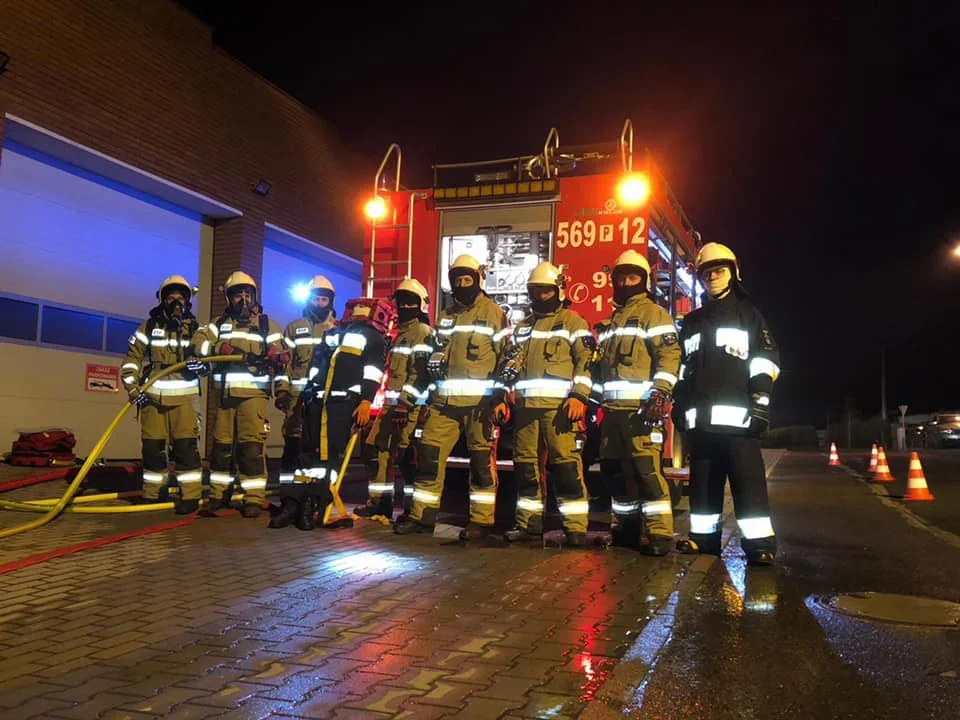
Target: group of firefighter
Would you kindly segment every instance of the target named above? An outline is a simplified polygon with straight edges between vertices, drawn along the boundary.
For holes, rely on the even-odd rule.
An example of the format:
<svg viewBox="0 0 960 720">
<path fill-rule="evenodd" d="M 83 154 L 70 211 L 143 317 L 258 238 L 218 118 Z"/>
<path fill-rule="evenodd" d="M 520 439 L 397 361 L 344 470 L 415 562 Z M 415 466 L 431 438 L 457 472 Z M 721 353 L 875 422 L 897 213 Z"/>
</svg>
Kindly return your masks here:
<svg viewBox="0 0 960 720">
<path fill-rule="evenodd" d="M 394 523 L 396 534 L 430 533 L 438 520 L 447 460 L 463 435 L 469 458 L 469 523 L 459 536 L 464 543 L 521 543 L 546 539 L 570 547 L 587 546 L 589 503 L 577 439 L 588 417 L 600 416 L 600 466 L 610 486 L 613 541 L 659 557 L 674 548 L 683 553 L 720 554 L 725 483 L 729 477 L 742 546 L 750 564 L 772 564 L 776 551 L 759 436 L 768 427 L 771 391 L 779 372 L 777 348 L 765 321 L 744 290 L 737 256 L 724 244 L 707 243 L 696 256 L 695 271 L 705 290 L 705 303 L 684 318 L 680 332 L 667 312 L 651 299 L 651 269 L 645 256 L 631 249 L 620 254 L 611 270 L 614 308 L 609 319 L 592 329 L 566 302 L 562 270 L 544 261 L 528 275 L 529 314 L 511 328 L 503 311 L 484 291 L 484 268 L 470 254 L 457 257 L 448 270 L 452 299 L 431 328 L 427 313 L 428 293 L 418 280 L 404 279 L 389 300 L 351 299 L 341 319 L 334 317 L 335 288 L 321 275 L 313 279 L 303 316 L 282 330 L 262 312 L 255 280 L 244 272 L 233 272 L 223 286 L 228 307 L 216 321 L 201 326 L 191 312 L 192 287 L 181 275 L 166 279 L 156 294 L 160 302 L 132 337 L 121 373 L 131 401 L 139 408 L 142 431 L 144 500 L 158 500 L 169 481 L 168 452 L 181 493 L 175 509 L 181 515 L 198 511 L 202 492 L 198 413 L 199 377 L 210 373 L 217 406 L 207 511 L 226 507 L 241 489 L 243 517 L 259 517 L 265 498 L 268 401 L 285 413 L 279 494 L 282 501 L 269 526 L 314 529 L 332 502 L 344 457 L 371 420 L 374 399 L 383 386 L 385 403 L 366 436 L 370 461 L 369 499 L 357 515 L 393 517 L 396 466 L 404 485 L 404 510 Z M 671 492 L 660 466 L 667 417 L 690 445 L 690 535 L 675 544 Z M 497 497 L 496 444 L 500 429 L 513 419 L 513 467 L 518 491 L 515 527 L 503 533 L 494 526 Z M 544 528 L 546 468 L 562 523 L 562 531 Z M 160 370 L 185 361 L 183 370 L 145 384 Z"/>
</svg>

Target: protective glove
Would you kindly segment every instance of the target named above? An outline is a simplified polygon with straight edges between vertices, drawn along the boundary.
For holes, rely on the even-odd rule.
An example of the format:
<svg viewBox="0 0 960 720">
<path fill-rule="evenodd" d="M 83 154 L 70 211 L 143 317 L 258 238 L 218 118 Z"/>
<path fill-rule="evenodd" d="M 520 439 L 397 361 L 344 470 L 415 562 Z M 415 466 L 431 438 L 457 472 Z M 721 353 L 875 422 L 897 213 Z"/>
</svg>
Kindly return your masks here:
<svg viewBox="0 0 960 720">
<path fill-rule="evenodd" d="M 148 401 L 148 397 L 139 387 L 132 387 L 128 394 L 130 403 L 138 408 L 142 408 Z"/>
<path fill-rule="evenodd" d="M 391 419 L 396 429 L 402 430 L 409 424 L 409 410 L 406 406 L 398 405 L 393 408 L 391 415 Z"/>
<path fill-rule="evenodd" d="M 769 415 L 769 395 L 765 393 L 754 393 L 751 398 L 750 417 L 750 429 L 751 433 L 760 434 L 764 433 L 769 427 L 770 418 Z"/>
<path fill-rule="evenodd" d="M 198 377 L 202 377 L 208 374 L 210 369 L 209 364 L 197 359 L 187 361 L 186 369 Z"/>
<path fill-rule="evenodd" d="M 433 353 L 428 360 L 427 365 L 427 372 L 431 380 L 437 381 L 442 380 L 446 377 L 447 367 L 446 357 L 444 353 L 439 351 Z"/>
<path fill-rule="evenodd" d="M 275 407 L 279 410 L 285 412 L 290 408 L 292 401 L 292 396 L 288 391 L 282 390 L 277 392 L 275 399 Z"/>
<path fill-rule="evenodd" d="M 567 417 L 571 423 L 576 423 L 580 421 L 584 418 L 586 410 L 586 405 L 582 400 L 574 396 L 569 396 L 563 405 L 567 413 Z"/>
<path fill-rule="evenodd" d="M 361 400 L 361 401 L 353 413 L 353 424 L 355 429 L 360 429 L 366 426 L 370 422 L 371 408 L 371 402 L 367 400 Z"/>
<path fill-rule="evenodd" d="M 505 402 L 501 402 L 493 407 L 492 414 L 492 419 L 495 425 L 502 427 L 509 421 L 510 415 L 509 407 Z"/>
<path fill-rule="evenodd" d="M 670 413 L 670 396 L 666 393 L 655 388 L 651 392 L 648 400 L 640 411 L 644 424 L 651 426 L 660 425 Z"/>
</svg>

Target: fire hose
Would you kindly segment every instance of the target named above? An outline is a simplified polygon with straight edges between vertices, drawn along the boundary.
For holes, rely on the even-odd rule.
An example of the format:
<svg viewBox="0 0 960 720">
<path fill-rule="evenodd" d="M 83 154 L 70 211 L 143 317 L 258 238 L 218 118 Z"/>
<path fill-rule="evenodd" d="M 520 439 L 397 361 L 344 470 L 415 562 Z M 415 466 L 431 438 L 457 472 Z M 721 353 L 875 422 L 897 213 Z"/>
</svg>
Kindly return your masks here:
<svg viewBox="0 0 960 720">
<path fill-rule="evenodd" d="M 43 501 L 22 502 L 0 501 L 0 507 L 12 510 L 22 510 L 46 513 L 41 517 L 18 526 L 0 530 L 0 538 L 10 537 L 45 525 L 67 509 L 87 475 L 104 449 L 123 418 L 132 406 L 131 402 L 126 402 L 117 414 L 93 448 L 62 497 Z M 162 503 L 151 505 L 80 507 L 70 507 L 69 512 L 92 513 L 113 513 L 140 512 L 171 509 L 174 503 Z M 165 368 L 152 377 L 141 387 L 141 391 L 145 391 L 157 381 L 186 367 L 189 362 L 183 361 Z M 206 363 L 238 362 L 244 359 L 244 355 L 219 355 L 201 359 Z M 121 493 L 106 494 L 120 497 Z"/>
</svg>

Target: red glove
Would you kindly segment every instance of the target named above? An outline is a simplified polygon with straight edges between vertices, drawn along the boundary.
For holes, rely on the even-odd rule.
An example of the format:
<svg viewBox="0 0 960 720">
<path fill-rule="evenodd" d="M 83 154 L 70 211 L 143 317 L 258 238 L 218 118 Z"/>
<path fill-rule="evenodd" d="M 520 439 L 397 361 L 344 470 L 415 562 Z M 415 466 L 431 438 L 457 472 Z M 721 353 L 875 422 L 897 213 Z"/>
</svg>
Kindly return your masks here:
<svg viewBox="0 0 960 720">
<path fill-rule="evenodd" d="M 405 429 L 409 422 L 409 410 L 406 406 L 398 405 L 391 410 L 391 419 L 395 427 L 399 430 Z"/>
<path fill-rule="evenodd" d="M 661 424 L 670 413 L 670 396 L 659 390 L 652 390 L 648 400 L 640 412 L 642 416 L 644 423 L 651 426 Z"/>
</svg>

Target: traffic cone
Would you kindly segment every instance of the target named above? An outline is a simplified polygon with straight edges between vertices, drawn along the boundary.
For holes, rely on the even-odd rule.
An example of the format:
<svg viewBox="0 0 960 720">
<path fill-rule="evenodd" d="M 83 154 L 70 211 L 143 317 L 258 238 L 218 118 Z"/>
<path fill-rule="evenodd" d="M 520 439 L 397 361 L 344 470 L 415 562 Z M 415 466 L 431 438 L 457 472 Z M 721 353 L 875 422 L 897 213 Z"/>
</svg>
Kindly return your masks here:
<svg viewBox="0 0 960 720">
<path fill-rule="evenodd" d="M 903 500 L 930 501 L 936 499 L 929 491 L 923 470 L 917 452 L 911 454 L 906 493 Z"/>
<path fill-rule="evenodd" d="M 841 464 L 839 458 L 837 449 L 836 444 L 832 442 L 831 445 L 828 466 L 840 466 Z"/>
<path fill-rule="evenodd" d="M 890 472 L 890 470 L 884 448 L 881 445 L 878 450 L 878 455 L 877 468 L 871 482 L 893 482 L 894 478 Z"/>
<path fill-rule="evenodd" d="M 877 471 L 878 449 L 876 444 L 872 445 L 870 460 L 868 469 L 868 473 L 872 475 Z"/>
</svg>

